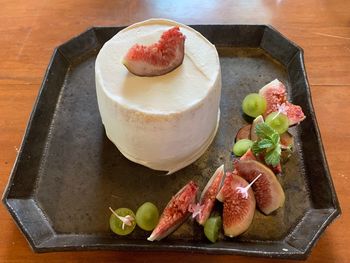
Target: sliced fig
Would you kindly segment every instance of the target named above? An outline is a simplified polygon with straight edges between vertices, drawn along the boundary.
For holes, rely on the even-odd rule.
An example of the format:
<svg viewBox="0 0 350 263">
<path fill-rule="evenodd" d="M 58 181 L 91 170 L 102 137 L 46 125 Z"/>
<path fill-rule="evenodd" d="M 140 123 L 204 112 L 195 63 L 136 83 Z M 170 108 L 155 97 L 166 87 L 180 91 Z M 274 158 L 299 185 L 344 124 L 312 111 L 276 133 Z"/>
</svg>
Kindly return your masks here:
<svg viewBox="0 0 350 263">
<path fill-rule="evenodd" d="M 292 153 L 294 146 L 294 140 L 293 135 L 288 132 L 286 132 L 280 135 L 280 142 L 282 151 L 281 152 L 281 162 L 284 163 L 289 159 Z"/>
<path fill-rule="evenodd" d="M 215 203 L 216 196 L 218 193 L 222 185 L 224 177 L 224 165 L 221 165 L 215 172 L 211 178 L 208 182 L 201 195 L 199 203 L 200 207 L 200 211 L 196 217 L 197 222 L 201 225 L 204 225 L 206 221 L 209 217 L 211 213 Z"/>
<path fill-rule="evenodd" d="M 253 141 L 257 141 L 258 139 L 258 137 L 256 133 L 256 127 L 259 123 L 260 124 L 264 122 L 264 120 L 263 116 L 260 115 L 254 119 L 252 125 L 251 124 L 250 135 L 250 139 Z"/>
<path fill-rule="evenodd" d="M 123 59 L 123 63 L 128 70 L 132 73 L 139 76 L 159 76 L 170 72 L 182 64 L 184 57 L 184 46 L 185 36 L 180 31 L 179 27 L 177 26 L 164 32 L 158 42 L 148 46 L 137 44 L 131 47 Z"/>
<path fill-rule="evenodd" d="M 257 160 L 254 154 L 251 150 L 250 148 L 244 155 L 240 157 L 240 160 Z"/>
<path fill-rule="evenodd" d="M 280 143 L 282 147 L 282 149 L 285 148 L 294 148 L 294 140 L 293 135 L 288 132 L 286 132 L 280 135 Z"/>
<path fill-rule="evenodd" d="M 239 129 L 235 138 L 235 142 L 239 141 L 237 140 L 246 139 L 250 139 L 250 135 L 251 125 L 249 124 L 250 125 L 246 125 Z"/>
<path fill-rule="evenodd" d="M 223 227 L 225 236 L 234 237 L 240 235 L 248 229 L 252 222 L 255 210 L 256 201 L 253 192 L 249 186 L 248 182 L 241 177 L 232 173 L 227 173 L 224 182 L 223 186 L 218 194 L 217 199 L 223 202 Z"/>
<path fill-rule="evenodd" d="M 227 177 L 234 176 L 238 176 L 238 174 L 237 170 L 232 171 L 234 172 L 226 172 L 225 178 L 223 184 L 216 197 L 217 200 L 221 202 L 224 202 L 224 198 L 223 193 L 225 187 L 227 188 L 229 184 L 227 183 L 232 179 L 227 179 Z"/>
<path fill-rule="evenodd" d="M 285 85 L 277 79 L 274 80 L 267 84 L 259 90 L 259 94 L 265 98 L 267 103 L 267 107 L 264 115 L 266 116 L 272 112 L 278 111 L 277 105 L 280 105 L 286 101 L 287 101 L 287 94 Z"/>
<path fill-rule="evenodd" d="M 262 212 L 267 215 L 271 213 L 284 205 L 285 195 L 283 190 L 275 175 L 268 167 L 261 163 L 257 161 L 251 160 L 245 160 L 243 161 L 238 161 L 235 166 L 238 172 L 238 174 L 250 182 L 260 174 L 262 174 L 258 181 L 252 186 L 255 196 L 257 205 Z"/>
<path fill-rule="evenodd" d="M 167 236 L 178 228 L 188 217 L 190 215 L 189 208 L 191 205 L 195 204 L 198 187 L 193 181 L 191 181 L 174 195 L 165 208 L 161 216 L 157 225 L 153 231 L 148 239 L 149 241 L 160 240 Z"/>
<path fill-rule="evenodd" d="M 293 126 L 298 124 L 306 118 L 305 114 L 303 113 L 302 109 L 299 105 L 295 105 L 287 101 L 286 103 L 285 101 L 286 113 L 289 120 L 289 126 Z"/>
<path fill-rule="evenodd" d="M 273 171 L 274 174 L 280 174 L 282 171 L 282 167 L 280 162 L 276 165 L 275 166 L 268 164 L 266 164 L 265 159 L 265 154 L 263 153 L 259 153 L 257 156 L 256 160 L 260 162 L 261 163 L 266 166 Z"/>
<path fill-rule="evenodd" d="M 275 166 L 269 165 L 267 166 L 275 173 L 273 174 L 278 174 L 282 173 L 282 168 L 281 163 L 279 163 Z"/>
<path fill-rule="evenodd" d="M 306 118 L 300 106 L 291 103 L 287 101 L 287 93 L 285 85 L 277 79 L 275 79 L 269 83 L 259 90 L 259 94 L 265 98 L 267 102 L 267 108 L 264 114 L 263 114 L 265 118 L 268 115 L 273 112 L 278 112 L 280 106 L 284 104 L 284 110 L 289 120 L 289 126 L 295 125 L 299 123 Z"/>
</svg>

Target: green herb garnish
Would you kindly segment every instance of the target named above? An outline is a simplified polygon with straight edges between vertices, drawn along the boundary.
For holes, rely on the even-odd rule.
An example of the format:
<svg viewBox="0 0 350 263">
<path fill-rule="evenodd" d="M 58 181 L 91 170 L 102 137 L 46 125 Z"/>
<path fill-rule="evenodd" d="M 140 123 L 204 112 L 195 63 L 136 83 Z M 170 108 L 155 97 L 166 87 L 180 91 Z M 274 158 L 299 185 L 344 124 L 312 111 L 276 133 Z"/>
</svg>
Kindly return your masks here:
<svg viewBox="0 0 350 263">
<path fill-rule="evenodd" d="M 276 131 L 267 124 L 265 123 L 261 123 L 256 125 L 256 129 L 255 131 L 258 136 L 259 137 L 257 141 L 255 141 L 251 149 L 252 149 L 253 153 L 256 155 L 260 153 L 264 153 L 264 156 L 266 164 L 271 164 L 269 165 L 275 166 L 279 164 L 280 160 L 281 153 L 280 136 Z"/>
</svg>

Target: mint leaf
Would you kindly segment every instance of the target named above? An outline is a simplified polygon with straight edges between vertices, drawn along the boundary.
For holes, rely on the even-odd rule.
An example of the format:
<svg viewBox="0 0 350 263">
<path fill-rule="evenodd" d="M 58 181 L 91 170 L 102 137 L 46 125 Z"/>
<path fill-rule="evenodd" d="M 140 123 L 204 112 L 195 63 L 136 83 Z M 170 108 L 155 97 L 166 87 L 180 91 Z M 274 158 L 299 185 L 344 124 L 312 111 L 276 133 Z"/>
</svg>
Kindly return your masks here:
<svg viewBox="0 0 350 263">
<path fill-rule="evenodd" d="M 275 145 L 274 144 L 270 139 L 262 139 L 262 140 L 258 142 L 258 147 L 264 149 L 269 148 Z"/>
<path fill-rule="evenodd" d="M 280 140 L 280 137 L 278 133 L 275 133 L 271 135 L 271 140 L 273 143 L 275 145 L 279 144 Z"/>
<path fill-rule="evenodd" d="M 260 152 L 264 151 L 264 148 L 260 148 L 258 144 L 258 142 L 254 142 L 254 143 L 251 148 L 251 149 L 255 155 L 259 154 Z"/>
<path fill-rule="evenodd" d="M 266 165 L 267 164 L 271 164 L 269 165 L 276 166 L 280 161 L 281 149 L 279 144 L 277 145 L 276 145 L 274 149 L 266 153 L 265 158 Z"/>
<path fill-rule="evenodd" d="M 264 123 L 261 123 L 256 125 L 256 132 L 257 136 L 263 139 L 271 137 L 272 135 L 276 133 L 274 129 L 271 128 L 268 124 Z"/>
</svg>

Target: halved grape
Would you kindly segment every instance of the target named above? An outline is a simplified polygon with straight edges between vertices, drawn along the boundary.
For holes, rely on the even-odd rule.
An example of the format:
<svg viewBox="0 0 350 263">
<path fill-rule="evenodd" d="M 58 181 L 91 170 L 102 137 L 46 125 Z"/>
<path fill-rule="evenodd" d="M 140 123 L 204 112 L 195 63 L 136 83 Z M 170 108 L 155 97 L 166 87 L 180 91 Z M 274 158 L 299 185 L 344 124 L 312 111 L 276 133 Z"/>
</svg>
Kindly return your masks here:
<svg viewBox="0 0 350 263">
<path fill-rule="evenodd" d="M 236 156 L 241 156 L 247 152 L 249 148 L 251 148 L 254 142 L 248 139 L 241 139 L 234 144 L 233 148 L 233 152 L 235 155 Z"/>
<path fill-rule="evenodd" d="M 134 229 L 136 225 L 135 215 L 132 210 L 131 210 L 127 208 L 120 208 L 114 211 L 110 209 L 112 211 L 113 211 L 109 221 L 110 227 L 112 231 L 116 234 L 121 235 L 127 235 L 131 233 Z"/>
<path fill-rule="evenodd" d="M 222 224 L 222 220 L 220 216 L 213 216 L 215 217 L 210 217 L 206 222 L 204 226 L 204 231 L 205 235 L 211 242 L 215 243 L 219 235 L 219 232 L 221 228 Z"/>
<path fill-rule="evenodd" d="M 256 117 L 263 114 L 265 112 L 267 103 L 265 98 L 256 93 L 249 93 L 244 99 L 242 103 L 242 108 L 244 113 L 252 117 Z"/>
<path fill-rule="evenodd" d="M 281 134 L 287 131 L 289 126 L 289 121 L 288 117 L 284 114 L 279 112 L 272 112 L 266 117 L 265 122 L 269 125 L 276 131 L 280 134 Z"/>
<path fill-rule="evenodd" d="M 149 231 L 153 230 L 156 226 L 158 224 L 159 218 L 159 214 L 158 209 L 154 204 L 150 202 L 145 203 L 139 207 L 136 213 L 136 222 L 138 226 L 144 230 Z"/>
</svg>

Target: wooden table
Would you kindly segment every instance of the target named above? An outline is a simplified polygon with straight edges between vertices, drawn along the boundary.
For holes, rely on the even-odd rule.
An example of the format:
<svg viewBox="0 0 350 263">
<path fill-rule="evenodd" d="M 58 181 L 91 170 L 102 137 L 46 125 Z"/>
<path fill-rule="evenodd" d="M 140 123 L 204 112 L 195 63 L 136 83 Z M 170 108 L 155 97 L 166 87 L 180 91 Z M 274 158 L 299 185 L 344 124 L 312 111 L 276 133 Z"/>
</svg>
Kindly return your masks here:
<svg viewBox="0 0 350 263">
<path fill-rule="evenodd" d="M 347 202 L 350 189 L 350 132 L 350 46 L 350 1 L 341 0 L 325 1 L 312 0 L 306 1 L 259 1 L 255 0 L 228 1 L 206 0 L 194 1 L 114 1 L 78 0 L 74 1 L 62 0 L 41 1 L 37 0 L 1 1 L 0 16 L 0 155 L 0 190 L 4 189 L 17 154 L 32 107 L 54 47 L 80 33 L 89 27 L 96 25 L 106 26 L 125 25 L 152 17 L 164 17 L 190 24 L 237 23 L 244 24 L 271 24 L 281 32 L 304 48 L 306 64 L 315 110 L 332 176 L 342 208 L 343 215 L 330 226 L 317 244 L 309 258 L 308 262 L 350 262 L 350 210 Z M 223 262 L 265 262 L 269 260 L 232 256 L 211 256 L 199 254 L 124 252 L 76 252 L 41 254 L 34 254 L 5 208 L 0 205 L 0 262 L 76 262 L 80 261 L 107 262 L 119 260 L 127 262 L 162 261 L 173 261 L 184 260 L 192 262 L 204 262 L 208 261 Z"/>
</svg>

